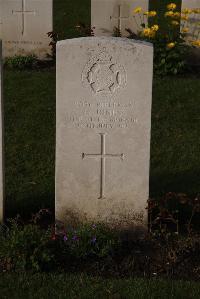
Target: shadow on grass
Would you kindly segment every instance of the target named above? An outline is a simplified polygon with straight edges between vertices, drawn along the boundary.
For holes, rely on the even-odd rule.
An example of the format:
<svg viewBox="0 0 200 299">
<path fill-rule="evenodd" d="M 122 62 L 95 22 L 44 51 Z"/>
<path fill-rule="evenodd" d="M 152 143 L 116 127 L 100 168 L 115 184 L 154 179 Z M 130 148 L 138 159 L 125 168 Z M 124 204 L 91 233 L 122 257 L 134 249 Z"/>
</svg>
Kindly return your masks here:
<svg viewBox="0 0 200 299">
<path fill-rule="evenodd" d="M 17 201 L 12 198 L 7 197 L 6 199 L 5 210 L 6 219 L 10 218 L 14 218 L 18 215 L 19 215 L 25 220 L 30 220 L 31 216 L 36 213 L 41 209 L 49 209 L 52 214 L 52 221 L 54 221 L 55 208 L 54 205 L 54 198 L 55 198 L 54 194 L 47 193 L 36 197 L 32 196 L 31 195 L 23 198 Z"/>
</svg>

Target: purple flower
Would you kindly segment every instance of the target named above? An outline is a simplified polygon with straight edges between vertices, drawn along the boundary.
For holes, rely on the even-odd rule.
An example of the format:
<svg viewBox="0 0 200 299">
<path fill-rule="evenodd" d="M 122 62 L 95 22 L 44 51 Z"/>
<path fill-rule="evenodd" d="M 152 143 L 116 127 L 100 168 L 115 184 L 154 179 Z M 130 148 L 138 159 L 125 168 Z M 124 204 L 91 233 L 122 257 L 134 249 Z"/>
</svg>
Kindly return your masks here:
<svg viewBox="0 0 200 299">
<path fill-rule="evenodd" d="M 94 236 L 91 241 L 94 245 L 96 241 L 97 240 L 95 236 Z"/>
<path fill-rule="evenodd" d="M 63 240 L 66 241 L 68 240 L 68 237 L 65 235 L 64 234 Z"/>
<path fill-rule="evenodd" d="M 79 239 L 77 235 L 74 235 L 72 238 L 73 241 L 77 241 Z"/>
<path fill-rule="evenodd" d="M 96 224 L 93 224 L 92 227 L 92 229 L 95 229 L 96 228 Z"/>
</svg>

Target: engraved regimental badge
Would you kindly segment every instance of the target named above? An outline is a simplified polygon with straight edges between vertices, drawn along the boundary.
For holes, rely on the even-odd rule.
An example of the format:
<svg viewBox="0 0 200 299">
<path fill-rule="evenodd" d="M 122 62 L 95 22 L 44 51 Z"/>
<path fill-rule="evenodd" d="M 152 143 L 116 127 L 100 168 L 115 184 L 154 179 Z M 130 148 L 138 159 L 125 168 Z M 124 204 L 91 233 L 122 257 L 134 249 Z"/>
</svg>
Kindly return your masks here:
<svg viewBox="0 0 200 299">
<path fill-rule="evenodd" d="M 92 92 L 96 95 L 105 94 L 113 94 L 118 90 L 126 85 L 126 73 L 124 67 L 115 61 L 112 56 L 105 52 L 102 52 L 98 55 L 93 57 L 86 65 L 82 73 L 82 81 L 85 86 L 90 88 Z"/>
</svg>

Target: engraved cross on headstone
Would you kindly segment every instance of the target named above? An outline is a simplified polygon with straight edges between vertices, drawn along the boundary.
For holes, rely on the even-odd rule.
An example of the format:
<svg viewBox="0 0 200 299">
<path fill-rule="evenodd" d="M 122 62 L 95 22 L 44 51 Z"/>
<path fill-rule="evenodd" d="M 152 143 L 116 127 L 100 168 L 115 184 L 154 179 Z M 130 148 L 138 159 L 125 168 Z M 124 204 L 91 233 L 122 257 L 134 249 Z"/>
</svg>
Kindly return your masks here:
<svg viewBox="0 0 200 299">
<path fill-rule="evenodd" d="M 100 133 L 101 139 L 101 153 L 99 154 L 90 154 L 82 153 L 82 159 L 87 158 L 85 157 L 92 158 L 100 158 L 101 162 L 101 168 L 100 185 L 100 195 L 99 199 L 101 199 L 105 198 L 105 171 L 106 159 L 109 158 L 119 158 L 123 160 L 124 158 L 124 154 L 107 154 L 106 151 L 106 134 L 104 133 Z"/>
<path fill-rule="evenodd" d="M 118 5 L 118 15 L 117 17 L 111 16 L 110 15 L 110 19 L 116 19 L 118 21 L 118 25 L 117 27 L 120 32 L 122 31 L 122 21 L 125 20 L 129 19 L 129 16 L 122 16 L 122 5 Z"/>
<path fill-rule="evenodd" d="M 26 7 L 26 0 L 22 0 L 22 9 L 18 11 L 14 11 L 13 9 L 12 14 L 16 15 L 14 14 L 21 14 L 22 18 L 22 32 L 21 30 L 22 35 L 24 35 L 25 29 L 25 20 L 26 14 L 29 15 L 31 14 L 34 15 L 37 13 L 34 11 L 30 11 L 26 10 L 25 5 Z"/>
</svg>

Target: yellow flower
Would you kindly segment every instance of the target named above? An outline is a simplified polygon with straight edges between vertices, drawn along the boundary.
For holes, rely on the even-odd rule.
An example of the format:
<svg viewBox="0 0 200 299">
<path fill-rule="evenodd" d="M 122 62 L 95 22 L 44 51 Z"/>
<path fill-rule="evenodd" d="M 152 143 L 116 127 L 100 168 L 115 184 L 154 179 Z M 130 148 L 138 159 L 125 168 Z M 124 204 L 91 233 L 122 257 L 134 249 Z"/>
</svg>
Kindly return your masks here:
<svg viewBox="0 0 200 299">
<path fill-rule="evenodd" d="M 151 29 L 149 28 L 144 28 L 142 33 L 144 36 L 149 37 L 150 33 L 151 33 Z"/>
<path fill-rule="evenodd" d="M 185 14 L 191 14 L 193 12 L 192 9 L 191 9 L 186 8 L 182 10 L 182 13 Z"/>
<path fill-rule="evenodd" d="M 155 31 L 151 30 L 149 36 L 150 38 L 154 38 L 156 33 Z"/>
<path fill-rule="evenodd" d="M 141 34 L 146 37 L 153 38 L 155 37 L 156 32 L 158 29 L 158 27 L 157 29 L 158 25 L 155 25 L 150 28 L 144 28 Z M 154 27 L 154 30 L 151 28 Z M 155 30 L 156 28 L 157 30 Z"/>
<path fill-rule="evenodd" d="M 189 29 L 188 27 L 184 27 L 183 29 L 182 27 L 182 33 L 186 33 L 190 30 Z"/>
<path fill-rule="evenodd" d="M 171 23 L 172 25 L 177 26 L 179 25 L 179 22 L 178 21 L 174 21 L 174 19 Z"/>
<path fill-rule="evenodd" d="M 172 17 L 174 16 L 174 12 L 173 11 L 169 11 L 164 14 L 166 15 L 164 16 L 169 17 L 167 16 Z"/>
<path fill-rule="evenodd" d="M 175 47 L 175 43 L 173 42 L 171 42 L 167 44 L 167 48 L 169 48 L 170 49 Z"/>
<path fill-rule="evenodd" d="M 200 47 L 200 40 L 195 40 L 197 41 L 192 41 L 192 43 L 191 44 L 195 46 Z"/>
<path fill-rule="evenodd" d="M 156 23 L 155 26 L 154 24 L 151 28 L 151 30 L 155 32 L 158 31 L 159 27 Z"/>
<path fill-rule="evenodd" d="M 181 15 L 181 20 L 187 21 L 189 19 L 187 15 Z"/>
<path fill-rule="evenodd" d="M 147 15 L 148 17 L 149 13 L 147 10 L 145 13 L 144 11 L 144 15 Z"/>
<path fill-rule="evenodd" d="M 157 12 L 155 11 L 149 11 L 148 15 L 151 17 L 153 17 L 157 15 Z"/>
<path fill-rule="evenodd" d="M 193 9 L 193 13 L 198 14 L 200 14 L 200 8 L 195 8 L 197 9 Z"/>
<path fill-rule="evenodd" d="M 133 11 L 133 13 L 137 13 L 136 14 L 141 12 L 142 10 L 142 8 L 140 7 L 136 7 Z"/>
<path fill-rule="evenodd" d="M 174 12 L 173 17 L 176 18 L 180 18 L 180 12 Z"/>
<path fill-rule="evenodd" d="M 171 4 L 167 5 L 167 9 L 170 10 L 174 10 L 176 8 L 176 4 L 174 3 L 169 3 Z"/>
</svg>

